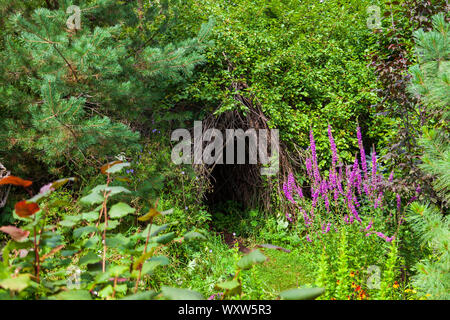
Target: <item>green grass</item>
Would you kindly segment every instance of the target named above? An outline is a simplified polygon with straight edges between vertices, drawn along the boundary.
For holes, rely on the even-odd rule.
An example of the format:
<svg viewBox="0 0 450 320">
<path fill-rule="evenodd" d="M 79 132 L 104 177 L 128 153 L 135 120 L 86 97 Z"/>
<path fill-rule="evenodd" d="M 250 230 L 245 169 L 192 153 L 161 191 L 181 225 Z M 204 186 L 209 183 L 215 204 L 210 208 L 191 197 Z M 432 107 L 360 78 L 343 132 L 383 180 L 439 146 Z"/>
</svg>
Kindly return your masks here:
<svg viewBox="0 0 450 320">
<path fill-rule="evenodd" d="M 264 263 L 255 267 L 258 274 L 264 287 L 262 288 L 265 292 L 277 295 L 281 291 L 292 288 L 310 284 L 314 281 L 313 271 L 307 261 L 302 255 L 300 250 L 294 250 L 289 253 L 276 250 L 267 249 L 263 252 L 269 259 Z"/>
</svg>

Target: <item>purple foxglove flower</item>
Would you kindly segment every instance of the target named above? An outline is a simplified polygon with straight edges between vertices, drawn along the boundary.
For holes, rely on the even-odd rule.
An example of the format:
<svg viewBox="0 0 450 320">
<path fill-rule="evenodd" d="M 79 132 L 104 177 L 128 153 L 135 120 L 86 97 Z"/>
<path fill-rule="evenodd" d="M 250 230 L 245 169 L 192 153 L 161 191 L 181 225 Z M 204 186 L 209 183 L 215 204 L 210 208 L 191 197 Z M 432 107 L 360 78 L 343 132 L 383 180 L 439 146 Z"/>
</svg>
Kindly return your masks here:
<svg viewBox="0 0 450 320">
<path fill-rule="evenodd" d="M 293 189 L 296 188 L 295 179 L 292 172 L 290 174 L 289 172 L 288 178 L 287 189 L 290 194 L 292 194 Z"/>
<path fill-rule="evenodd" d="M 324 198 L 325 206 L 328 213 L 330 211 L 329 206 L 329 202 L 328 195 L 325 194 L 323 197 Z"/>
<path fill-rule="evenodd" d="M 313 187 L 311 187 L 312 201 L 313 199 L 312 203 L 312 207 L 315 207 L 317 203 L 318 198 L 320 190 L 320 188 L 316 190 L 315 191 Z"/>
<path fill-rule="evenodd" d="M 354 205 L 352 205 L 352 213 L 354 217 L 358 222 L 362 223 L 362 221 L 359 216 L 357 211 Z"/>
<path fill-rule="evenodd" d="M 337 202 L 339 194 L 337 189 L 334 189 L 334 198 L 335 202 Z"/>
<path fill-rule="evenodd" d="M 351 174 L 350 167 L 346 166 L 345 174 L 347 183 L 347 188 L 351 188 Z"/>
<path fill-rule="evenodd" d="M 283 183 L 283 191 L 285 196 L 291 203 L 295 203 L 295 202 L 290 191 L 289 190 L 288 185 L 285 183 Z"/>
<path fill-rule="evenodd" d="M 378 204 L 381 208 L 382 204 L 383 196 L 383 192 L 380 192 L 377 201 L 378 199 Z"/>
<path fill-rule="evenodd" d="M 335 188 L 337 186 L 336 179 L 336 172 L 334 167 L 333 166 L 330 170 L 329 176 L 330 186 L 331 188 Z"/>
<path fill-rule="evenodd" d="M 412 196 L 409 200 L 407 204 L 407 206 L 414 201 L 417 200 L 417 196 Z"/>
<path fill-rule="evenodd" d="M 304 197 L 302 192 L 302 188 L 300 187 L 296 187 L 296 190 L 299 197 L 301 199 Z"/>
<path fill-rule="evenodd" d="M 370 197 L 371 193 L 369 187 L 368 189 L 367 184 L 363 184 L 363 188 L 365 193 L 366 193 L 366 195 Z"/>
<path fill-rule="evenodd" d="M 356 175 L 356 186 L 358 191 L 359 192 L 357 193 L 361 195 L 361 191 L 362 181 L 361 172 L 358 167 Z"/>
<path fill-rule="evenodd" d="M 315 214 L 314 216 L 314 207 L 312 207 L 310 211 L 310 214 L 311 218 L 314 218 Z"/>
<path fill-rule="evenodd" d="M 345 223 L 348 224 L 350 223 L 350 220 L 347 214 L 345 214 L 343 218 Z"/>
<path fill-rule="evenodd" d="M 309 236 L 310 235 L 306 235 L 306 238 L 308 242 L 312 242 L 312 241 Z"/>
<path fill-rule="evenodd" d="M 354 204 L 355 202 L 356 207 L 360 207 L 360 205 L 358 201 L 357 202 L 357 198 L 354 194 L 353 199 Z"/>
<path fill-rule="evenodd" d="M 416 189 L 416 193 L 420 194 L 419 193 L 421 192 L 421 189 L 420 184 Z"/>
<path fill-rule="evenodd" d="M 372 182 L 374 183 L 375 181 L 377 169 L 377 165 L 376 154 L 375 148 L 374 147 L 372 154 Z"/>
<path fill-rule="evenodd" d="M 364 174 L 364 175 L 367 180 L 367 174 L 368 176 L 367 169 L 366 157 L 362 141 L 362 137 L 359 125 L 357 128 L 357 135 L 358 143 L 360 150 L 361 164 Z"/>
<path fill-rule="evenodd" d="M 376 236 L 377 235 L 382 238 L 384 239 L 388 236 L 385 235 L 381 232 L 376 232 Z"/>
<path fill-rule="evenodd" d="M 314 138 L 312 129 L 310 132 L 310 146 L 312 154 L 313 173 L 314 175 L 315 184 L 317 185 L 319 184 L 321 179 L 320 177 L 320 173 L 318 167 L 317 160 L 316 147 Z"/>
<path fill-rule="evenodd" d="M 353 187 L 356 186 L 355 180 L 356 180 L 359 167 L 358 162 L 358 160 L 356 156 L 355 158 L 351 174 L 350 184 L 352 188 Z"/>
<path fill-rule="evenodd" d="M 401 207 L 401 198 L 399 194 L 396 194 L 397 204 L 397 210 L 400 211 Z"/>
<path fill-rule="evenodd" d="M 373 223 L 373 220 L 371 220 L 367 227 L 363 230 L 365 231 L 369 231 L 372 227 Z"/>
<path fill-rule="evenodd" d="M 308 176 L 311 178 L 312 176 L 312 165 L 311 158 L 307 158 L 305 164 L 306 164 L 306 168 Z"/>
<path fill-rule="evenodd" d="M 326 234 L 327 233 L 328 233 L 330 229 L 331 223 L 327 223 L 326 226 L 324 223 L 322 226 L 322 233 Z"/>
<path fill-rule="evenodd" d="M 335 167 L 336 164 L 338 159 L 337 152 L 337 150 L 335 142 L 333 136 L 332 137 L 331 127 L 332 126 L 328 125 L 328 135 L 331 149 L 332 153 L 332 167 Z"/>
<path fill-rule="evenodd" d="M 391 171 L 390 175 L 388 179 L 388 182 L 392 182 L 393 180 L 394 175 L 394 171 Z"/>
</svg>

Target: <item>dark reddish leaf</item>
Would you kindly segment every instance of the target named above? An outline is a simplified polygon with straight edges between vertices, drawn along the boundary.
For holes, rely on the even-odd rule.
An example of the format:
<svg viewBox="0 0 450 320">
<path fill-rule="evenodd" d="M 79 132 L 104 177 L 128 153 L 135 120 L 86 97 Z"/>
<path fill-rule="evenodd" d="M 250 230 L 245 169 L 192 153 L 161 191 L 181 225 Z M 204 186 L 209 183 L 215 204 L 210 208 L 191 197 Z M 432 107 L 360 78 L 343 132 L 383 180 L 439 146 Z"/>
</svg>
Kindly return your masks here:
<svg viewBox="0 0 450 320">
<path fill-rule="evenodd" d="M 13 185 L 25 187 L 28 187 L 32 185 L 32 181 L 25 180 L 18 177 L 12 176 L 8 176 L 1 179 L 0 180 L 0 185 L 9 185 L 7 184 Z"/>
<path fill-rule="evenodd" d="M 40 210 L 39 205 L 33 202 L 28 202 L 24 200 L 19 202 L 15 204 L 15 210 L 16 214 L 20 217 L 26 217 L 30 216 L 34 214 Z"/>
</svg>

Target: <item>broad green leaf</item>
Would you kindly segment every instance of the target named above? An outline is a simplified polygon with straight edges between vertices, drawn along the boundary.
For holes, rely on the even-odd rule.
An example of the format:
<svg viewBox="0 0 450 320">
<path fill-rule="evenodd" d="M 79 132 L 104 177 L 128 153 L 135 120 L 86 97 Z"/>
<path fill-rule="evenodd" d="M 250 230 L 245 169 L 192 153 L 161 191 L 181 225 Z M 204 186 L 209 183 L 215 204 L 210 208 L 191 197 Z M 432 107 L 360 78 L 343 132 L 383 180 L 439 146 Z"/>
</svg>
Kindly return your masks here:
<svg viewBox="0 0 450 320">
<path fill-rule="evenodd" d="M 91 205 L 101 203 L 104 201 L 104 197 L 98 193 L 96 192 L 92 192 L 86 196 L 85 196 L 80 199 L 80 202 L 84 204 Z"/>
<path fill-rule="evenodd" d="M 169 287 L 164 287 L 166 286 L 162 287 L 162 292 L 163 296 L 170 300 L 204 300 L 204 297 L 199 293 L 195 291 L 184 289 L 175 288 Z"/>
<path fill-rule="evenodd" d="M 231 280 L 216 284 L 215 288 L 218 290 L 225 290 L 225 296 L 232 296 L 237 295 L 242 293 L 242 285 L 239 279 L 233 279 Z"/>
<path fill-rule="evenodd" d="M 175 237 L 176 236 L 174 232 L 171 232 L 160 236 L 153 239 L 151 240 L 153 241 L 161 244 L 165 244 L 173 240 Z"/>
<path fill-rule="evenodd" d="M 53 248 L 57 247 L 63 244 L 63 239 L 62 235 L 54 232 L 46 232 L 41 235 L 41 240 L 42 246 L 45 246 Z"/>
<path fill-rule="evenodd" d="M 242 285 L 235 279 L 231 279 L 233 280 L 223 282 L 216 284 L 216 287 L 219 289 L 228 290 L 232 290 L 237 288 Z"/>
<path fill-rule="evenodd" d="M 99 186 L 94 187 L 91 191 L 87 196 L 81 198 L 80 201 L 81 203 L 89 205 L 101 203 L 104 201 L 103 193 L 105 191 L 111 196 L 121 193 L 130 193 L 132 192 L 123 187 L 117 186 L 97 185 Z"/>
<path fill-rule="evenodd" d="M 113 291 L 113 287 L 111 285 L 107 285 L 107 286 L 103 288 L 103 289 L 99 291 L 98 295 L 103 298 L 106 298 L 112 296 Z"/>
<path fill-rule="evenodd" d="M 4 279 L 0 281 L 0 287 L 4 288 L 5 289 L 13 291 L 20 292 L 26 288 L 31 284 L 30 275 L 28 274 L 22 274 L 17 276 L 18 277 Z"/>
<path fill-rule="evenodd" d="M 116 266 L 112 266 L 108 272 L 113 277 L 118 277 L 125 273 L 129 270 L 129 267 L 124 265 L 114 265 Z"/>
<path fill-rule="evenodd" d="M 128 238 L 119 233 L 112 237 L 108 237 L 106 238 L 106 242 L 107 246 L 113 248 L 117 248 L 126 247 L 130 241 Z"/>
<path fill-rule="evenodd" d="M 83 247 L 87 249 L 95 249 L 100 241 L 100 236 L 96 234 L 90 238 L 85 242 Z"/>
<path fill-rule="evenodd" d="M 95 211 L 91 211 L 82 214 L 82 219 L 90 222 L 95 221 L 99 219 L 99 212 Z"/>
<path fill-rule="evenodd" d="M 98 230 L 96 227 L 91 225 L 92 226 L 87 226 L 78 228 L 73 231 L 73 237 L 77 239 L 84 235 L 94 232 Z"/>
<path fill-rule="evenodd" d="M 77 250 L 61 250 L 61 256 L 66 257 L 71 256 L 77 252 L 79 251 Z"/>
<path fill-rule="evenodd" d="M 163 231 L 168 228 L 168 226 L 171 224 L 164 224 L 160 226 L 157 225 L 152 223 L 150 233 L 150 237 L 152 237 Z M 140 235 L 142 238 L 146 238 L 147 237 L 150 226 L 150 223 L 140 234 Z"/>
<path fill-rule="evenodd" d="M 49 297 L 49 299 L 54 300 L 92 300 L 91 293 L 87 290 L 71 290 L 67 291 L 64 291 L 59 293 L 59 294 Z"/>
<path fill-rule="evenodd" d="M 154 252 L 155 247 L 154 247 L 149 250 L 149 251 L 144 254 L 143 254 L 135 261 L 134 261 L 133 265 L 133 269 L 135 270 L 139 268 L 145 261 L 146 260 L 152 256 Z"/>
<path fill-rule="evenodd" d="M 125 167 L 131 166 L 130 165 L 130 163 L 118 163 L 113 165 L 106 170 L 106 172 L 112 174 L 110 173 L 115 173 L 119 172 Z"/>
<path fill-rule="evenodd" d="M 106 174 L 108 169 L 117 164 L 119 164 L 123 162 L 124 161 L 117 160 L 115 161 L 113 161 L 108 163 L 104 165 L 100 168 L 102 174 Z"/>
<path fill-rule="evenodd" d="M 184 239 L 188 241 L 190 240 L 197 239 L 202 240 L 206 240 L 206 237 L 200 233 L 195 231 L 189 231 L 191 232 L 187 232 L 184 236 Z"/>
<path fill-rule="evenodd" d="M 121 193 L 130 193 L 132 192 L 123 187 L 119 186 L 114 186 L 98 185 L 91 190 L 91 193 L 97 193 L 103 195 L 104 190 L 105 191 L 111 195 L 109 196 L 112 196 Z"/>
<path fill-rule="evenodd" d="M 237 264 L 237 265 L 240 269 L 245 270 L 249 269 L 255 264 L 262 263 L 268 258 L 264 255 L 258 250 L 258 249 L 253 251 L 241 258 L 241 259 Z"/>
<path fill-rule="evenodd" d="M 135 212 L 135 209 L 131 207 L 127 204 L 122 202 L 119 202 L 111 207 L 108 213 L 109 213 L 109 216 L 113 219 L 121 218 L 131 213 Z"/>
<path fill-rule="evenodd" d="M 83 265 L 92 264 L 100 261 L 101 259 L 102 258 L 98 255 L 92 252 L 87 253 L 87 254 L 80 258 L 78 265 L 83 266 Z"/>
<path fill-rule="evenodd" d="M 123 298 L 122 300 L 150 300 L 154 297 L 156 296 L 157 292 L 156 292 L 152 290 L 149 291 L 139 292 L 135 294 L 130 295 Z"/>
<path fill-rule="evenodd" d="M 59 222 L 60 227 L 61 226 L 70 228 L 76 225 L 76 222 L 69 220 L 63 220 Z"/>
<path fill-rule="evenodd" d="M 116 228 L 120 223 L 118 220 L 108 220 L 108 223 L 107 230 L 112 230 Z M 104 223 L 101 223 L 98 228 L 100 231 L 104 231 L 105 227 Z"/>
<path fill-rule="evenodd" d="M 82 220 L 82 215 L 64 215 L 64 220 L 60 221 L 59 224 L 60 225 L 66 227 L 72 227 L 78 222 Z"/>
<path fill-rule="evenodd" d="M 169 264 L 169 259 L 165 256 L 156 256 L 151 258 L 143 264 L 142 271 L 143 274 L 151 274 L 156 268 L 156 267 L 165 265 Z"/>
<path fill-rule="evenodd" d="M 292 289 L 286 290 L 280 293 L 280 297 L 285 300 L 312 300 L 318 297 L 325 292 L 325 289 L 321 288 L 296 288 Z"/>
</svg>

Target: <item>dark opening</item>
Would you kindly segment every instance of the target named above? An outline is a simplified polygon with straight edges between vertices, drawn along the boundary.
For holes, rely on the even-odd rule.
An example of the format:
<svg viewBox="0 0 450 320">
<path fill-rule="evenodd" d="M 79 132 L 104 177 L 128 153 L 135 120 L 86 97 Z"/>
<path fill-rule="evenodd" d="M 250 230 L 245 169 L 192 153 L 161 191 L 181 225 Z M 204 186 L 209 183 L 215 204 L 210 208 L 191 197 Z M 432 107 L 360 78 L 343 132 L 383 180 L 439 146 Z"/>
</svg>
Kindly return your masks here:
<svg viewBox="0 0 450 320">
<path fill-rule="evenodd" d="M 228 202 L 233 202 L 244 210 L 253 208 L 257 202 L 258 187 L 261 181 L 259 176 L 255 176 L 255 172 L 259 172 L 259 166 L 256 164 L 249 164 L 249 139 L 245 138 L 245 164 L 237 164 L 237 149 L 236 138 L 234 145 L 234 164 L 225 164 L 225 156 L 227 147 L 231 147 L 231 142 L 224 147 L 223 153 L 224 157 L 224 164 L 216 164 L 212 170 L 210 180 L 212 187 L 210 191 L 206 194 L 206 200 L 207 204 L 213 213 L 218 208 L 223 208 Z"/>
</svg>

